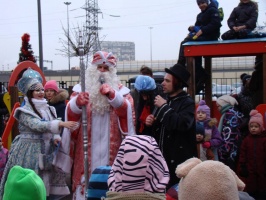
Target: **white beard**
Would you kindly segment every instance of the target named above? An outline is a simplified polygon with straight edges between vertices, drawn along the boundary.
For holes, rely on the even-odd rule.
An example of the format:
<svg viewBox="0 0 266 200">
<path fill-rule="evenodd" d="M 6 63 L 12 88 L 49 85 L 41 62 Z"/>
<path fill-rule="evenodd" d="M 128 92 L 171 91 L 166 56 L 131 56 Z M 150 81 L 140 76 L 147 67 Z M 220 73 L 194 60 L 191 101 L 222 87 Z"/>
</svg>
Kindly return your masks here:
<svg viewBox="0 0 266 200">
<path fill-rule="evenodd" d="M 86 90 L 89 94 L 89 102 L 93 113 L 97 113 L 102 114 L 107 111 L 108 113 L 110 110 L 110 105 L 106 96 L 101 94 L 99 91 L 102 84 L 100 82 L 100 77 L 104 77 L 104 82 L 106 83 L 113 88 L 113 89 L 118 91 L 118 86 L 120 82 L 119 79 L 116 74 L 117 71 L 116 68 L 110 67 L 108 72 L 100 72 L 95 65 L 92 65 L 87 68 L 85 78 L 86 76 L 85 84 Z"/>
</svg>

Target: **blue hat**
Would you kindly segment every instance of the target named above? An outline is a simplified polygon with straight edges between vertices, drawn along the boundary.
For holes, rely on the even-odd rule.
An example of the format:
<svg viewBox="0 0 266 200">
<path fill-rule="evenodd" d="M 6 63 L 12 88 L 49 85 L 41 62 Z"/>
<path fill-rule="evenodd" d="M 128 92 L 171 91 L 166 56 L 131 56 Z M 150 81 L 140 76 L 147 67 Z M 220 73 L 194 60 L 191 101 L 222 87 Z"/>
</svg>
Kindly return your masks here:
<svg viewBox="0 0 266 200">
<path fill-rule="evenodd" d="M 26 69 L 28 70 L 25 70 L 22 76 L 19 80 L 17 84 L 18 89 L 25 95 L 31 86 L 37 83 L 42 83 L 43 81 L 42 77 L 41 77 L 40 73 L 30 68 Z"/>
<path fill-rule="evenodd" d="M 199 122 L 196 122 L 196 134 L 200 134 L 204 136 L 205 136 L 205 130 L 203 124 Z"/>
<path fill-rule="evenodd" d="M 135 81 L 134 87 L 140 92 L 141 91 L 150 91 L 155 89 L 156 87 L 156 85 L 154 79 L 149 76 L 141 75 L 137 76 L 137 77 Z"/>
</svg>

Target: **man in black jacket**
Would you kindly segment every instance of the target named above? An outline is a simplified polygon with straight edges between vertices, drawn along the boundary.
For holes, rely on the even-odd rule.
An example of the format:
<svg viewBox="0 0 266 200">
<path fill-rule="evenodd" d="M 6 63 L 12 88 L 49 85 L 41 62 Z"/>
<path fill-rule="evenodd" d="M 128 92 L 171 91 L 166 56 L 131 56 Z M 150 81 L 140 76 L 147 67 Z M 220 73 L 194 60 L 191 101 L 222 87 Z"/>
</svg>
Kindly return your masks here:
<svg viewBox="0 0 266 200">
<path fill-rule="evenodd" d="M 179 182 L 179 180 L 175 174 L 175 170 L 177 165 L 192 157 L 197 156 L 195 125 L 195 101 L 182 89 L 188 86 L 187 82 L 190 76 L 189 72 L 180 64 L 176 64 L 172 67 L 165 69 L 166 74 L 162 83 L 163 91 L 168 97 L 167 101 L 159 95 L 157 95 L 154 101 L 154 105 L 158 108 L 154 115 L 149 115 L 146 119 L 146 126 L 153 126 L 153 134 L 160 148 L 167 163 L 170 174 L 170 180 L 167 188 L 169 188 L 173 185 Z"/>
<path fill-rule="evenodd" d="M 189 35 L 182 41 L 180 46 L 179 53 L 178 64 L 180 64 L 184 66 L 186 66 L 186 59 L 184 55 L 184 48 L 183 44 L 189 41 L 196 41 L 194 42 L 201 41 L 213 41 L 217 40 L 220 36 L 221 19 L 219 13 L 217 6 L 217 4 L 213 2 L 209 3 L 209 0 L 197 0 L 198 7 L 199 7 L 201 11 L 197 16 L 196 21 L 194 26 L 189 26 L 188 30 L 191 31 L 196 30 L 195 35 L 192 35 L 194 36 Z M 196 78 L 195 76 L 196 82 L 196 93 L 199 93 L 199 91 L 205 88 L 203 86 L 205 81 L 208 76 L 205 71 L 202 67 L 202 58 L 200 55 L 199 57 L 195 57 L 195 70 Z"/>
</svg>

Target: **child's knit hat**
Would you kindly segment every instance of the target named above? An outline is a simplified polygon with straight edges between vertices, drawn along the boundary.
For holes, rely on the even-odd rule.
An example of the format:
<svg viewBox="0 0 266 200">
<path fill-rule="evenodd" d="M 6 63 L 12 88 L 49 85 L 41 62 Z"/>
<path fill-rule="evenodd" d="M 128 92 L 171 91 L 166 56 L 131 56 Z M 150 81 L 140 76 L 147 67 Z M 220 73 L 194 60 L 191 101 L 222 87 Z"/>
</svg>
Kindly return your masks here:
<svg viewBox="0 0 266 200">
<path fill-rule="evenodd" d="M 57 93 L 59 90 L 59 89 L 55 80 L 51 80 L 47 81 L 44 87 L 44 90 L 51 89 L 55 90 Z"/>
<path fill-rule="evenodd" d="M 256 110 L 251 110 L 250 115 L 249 125 L 252 123 L 257 123 L 259 124 L 262 131 L 264 130 L 263 116 Z"/>
<path fill-rule="evenodd" d="M 220 97 L 219 97 L 216 102 L 218 103 L 216 104 L 218 104 L 223 107 L 223 106 L 228 105 L 235 106 L 233 105 L 238 105 L 238 104 L 237 100 L 233 97 L 229 95 L 224 95 Z"/>
<path fill-rule="evenodd" d="M 205 136 L 205 130 L 203 124 L 199 122 L 196 122 L 196 134 L 200 134 L 204 136 Z"/>
<path fill-rule="evenodd" d="M 8 175 L 4 191 L 3 200 L 46 200 L 46 189 L 44 184 L 42 180 L 33 170 L 20 167 L 21 166 L 16 166 L 12 167 Z"/>
<path fill-rule="evenodd" d="M 210 119 L 210 109 L 206 104 L 205 100 L 201 100 L 199 103 L 197 110 L 198 111 L 196 112 L 201 111 L 206 113 L 206 118 L 209 119 Z"/>
</svg>

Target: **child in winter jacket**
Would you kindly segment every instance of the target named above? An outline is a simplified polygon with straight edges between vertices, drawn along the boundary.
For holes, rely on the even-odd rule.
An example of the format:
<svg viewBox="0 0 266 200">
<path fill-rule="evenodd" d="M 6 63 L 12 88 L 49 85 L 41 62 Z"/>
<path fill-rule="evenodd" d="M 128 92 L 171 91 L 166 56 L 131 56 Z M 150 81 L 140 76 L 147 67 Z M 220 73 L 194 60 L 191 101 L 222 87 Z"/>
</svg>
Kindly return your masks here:
<svg viewBox="0 0 266 200">
<path fill-rule="evenodd" d="M 250 113 L 249 130 L 249 134 L 243 141 L 241 147 L 239 162 L 240 166 L 240 176 L 245 177 L 244 181 L 246 185 L 245 189 L 250 195 L 259 200 L 266 199 L 266 134 L 263 123 L 263 118 L 261 114 L 256 110 L 252 110 Z"/>
<path fill-rule="evenodd" d="M 240 0 L 240 2 L 237 7 L 234 8 L 230 15 L 230 16 L 227 21 L 228 27 L 231 29 L 223 33 L 221 37 L 223 40 L 240 39 L 248 38 L 251 31 L 255 29 L 258 17 L 258 4 L 255 2 L 251 0 Z"/>
<path fill-rule="evenodd" d="M 197 122 L 196 125 L 196 132 L 197 148 L 198 158 L 203 161 L 208 160 L 214 160 L 214 154 L 211 148 L 204 148 L 205 138 L 205 130 L 203 124 L 204 123 Z"/>
<path fill-rule="evenodd" d="M 219 122 L 218 129 L 221 134 L 221 136 L 223 140 L 223 144 L 218 148 L 218 152 L 219 160 L 228 166 L 234 171 L 236 172 L 238 162 L 239 158 L 239 152 L 243 136 L 243 134 L 240 129 L 240 128 L 243 123 L 243 117 L 244 115 L 239 111 L 237 106 L 238 104 L 237 100 L 233 97 L 229 95 L 223 95 L 216 100 L 216 104 L 218 109 L 221 114 L 221 117 Z"/>
<path fill-rule="evenodd" d="M 196 111 L 196 121 L 200 123 L 204 126 L 205 135 L 204 142 L 202 145 L 204 148 L 211 148 L 213 151 L 215 158 L 215 160 L 218 160 L 217 148 L 221 146 L 223 142 L 221 135 L 217 128 L 217 121 L 215 118 L 211 118 L 210 115 L 210 108 L 207 106 L 205 101 L 203 100 L 202 99 L 199 103 L 199 105 Z"/>
</svg>

